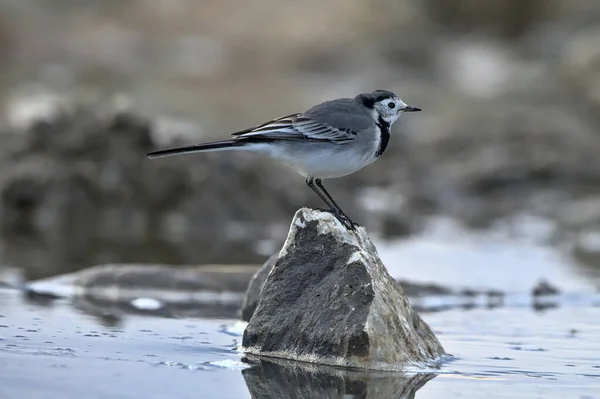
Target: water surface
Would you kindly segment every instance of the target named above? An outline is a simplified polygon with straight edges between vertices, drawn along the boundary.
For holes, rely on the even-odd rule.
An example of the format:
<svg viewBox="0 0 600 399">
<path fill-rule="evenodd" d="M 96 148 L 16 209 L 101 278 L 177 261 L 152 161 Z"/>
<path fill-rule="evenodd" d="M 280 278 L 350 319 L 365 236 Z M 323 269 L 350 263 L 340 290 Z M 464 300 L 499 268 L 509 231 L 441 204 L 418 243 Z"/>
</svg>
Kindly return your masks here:
<svg viewBox="0 0 600 399">
<path fill-rule="evenodd" d="M 390 373 L 345 374 L 341 371 L 288 368 L 276 365 L 259 365 L 249 369 L 235 349 L 241 338 L 242 329 L 235 319 L 174 319 L 125 315 L 116 319 L 103 319 L 80 314 L 66 303 L 55 303 L 51 306 L 26 302 L 14 291 L 0 292 L 0 392 L 3 398 L 35 397 L 40 398 L 84 397 L 89 398 L 161 398 L 165 397 L 198 398 L 251 398 L 251 393 L 279 392 L 289 388 L 289 398 L 298 390 L 336 398 L 346 393 L 358 398 L 395 398 L 408 385 L 410 390 L 423 383 L 416 396 L 420 398 L 458 397 L 490 398 L 499 397 L 537 398 L 544 397 L 600 398 L 600 308 L 563 305 L 540 313 L 526 307 L 443 311 L 423 314 L 425 319 L 435 331 L 447 351 L 455 356 L 454 360 L 445 364 L 439 375 L 421 375 L 415 383 L 412 376 Z M 281 378 L 293 382 L 287 387 L 281 384 Z M 314 386 L 294 386 L 293 381 L 303 385 L 315 382 Z M 321 379 L 332 385 L 324 388 Z"/>
<path fill-rule="evenodd" d="M 132 314 L 119 308 L 95 308 L 93 316 L 83 308 L 76 308 L 66 299 L 27 298 L 15 290 L 0 290 L 0 397 L 5 398 L 232 398 L 372 398 L 381 399 L 410 397 L 425 398 L 467 397 L 472 398 L 600 398 L 600 300 L 594 275 L 584 274 L 567 259 L 549 247 L 521 241 L 504 241 L 498 238 L 440 239 L 431 236 L 401 243 L 378 243 L 378 250 L 393 276 L 415 281 L 440 283 L 455 289 L 467 287 L 500 290 L 504 296 L 492 306 L 478 295 L 467 297 L 441 297 L 411 298 L 414 304 L 440 306 L 422 306 L 422 314 L 453 358 L 439 370 L 412 370 L 411 374 L 367 372 L 276 362 L 243 359 L 236 349 L 241 340 L 243 324 L 232 317 L 231 309 L 219 310 L 218 306 L 201 317 L 175 318 Z M 531 297 L 531 289 L 543 277 L 561 290 L 559 295 L 542 298 Z"/>
</svg>

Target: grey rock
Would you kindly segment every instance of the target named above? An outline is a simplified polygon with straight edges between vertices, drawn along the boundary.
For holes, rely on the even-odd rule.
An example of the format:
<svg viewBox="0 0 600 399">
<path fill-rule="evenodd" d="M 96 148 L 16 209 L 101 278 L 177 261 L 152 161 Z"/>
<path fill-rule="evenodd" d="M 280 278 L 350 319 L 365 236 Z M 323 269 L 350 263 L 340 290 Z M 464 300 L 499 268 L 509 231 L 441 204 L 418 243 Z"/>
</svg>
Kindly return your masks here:
<svg viewBox="0 0 600 399">
<path fill-rule="evenodd" d="M 533 287 L 531 295 L 535 298 L 536 297 L 560 295 L 560 290 L 546 280 L 542 279 Z"/>
<path fill-rule="evenodd" d="M 269 399 L 292 398 L 298 399 L 331 398 L 361 398 L 365 399 L 414 398 L 415 393 L 437 375 L 428 373 L 407 375 L 398 373 L 377 372 L 353 369 L 347 370 L 325 366 L 317 366 L 281 360 L 250 359 L 250 363 L 255 363 L 253 367 L 242 371 L 245 380 L 252 398 L 261 399 Z"/>
<path fill-rule="evenodd" d="M 443 296 L 454 295 L 455 293 L 451 288 L 437 284 L 431 283 L 432 284 L 424 283 L 418 283 L 402 280 L 397 282 L 401 287 L 405 295 L 409 297 Z"/>
<path fill-rule="evenodd" d="M 218 265 L 184 266 L 140 264 L 108 264 L 90 268 L 80 272 L 74 284 L 85 292 L 108 290 L 112 291 L 119 290 L 127 291 L 128 290 L 165 291 L 197 293 L 204 292 L 224 292 L 241 293 L 247 285 L 250 277 L 257 267 L 246 265 Z"/>
<path fill-rule="evenodd" d="M 330 213 L 303 208 L 296 213 L 286 241 L 262 288 L 256 309 L 243 335 L 242 347 L 246 354 L 292 359 L 313 363 L 371 369 L 400 370 L 409 366 L 436 366 L 445 352 L 442 346 L 429 327 L 412 308 L 400 285 L 390 276 L 363 228 L 351 233 Z"/>
<path fill-rule="evenodd" d="M 258 269 L 252 278 L 248 286 L 240 312 L 242 320 L 246 322 L 250 320 L 256 308 L 260 292 L 269 273 L 275 264 L 279 257 L 279 253 L 275 253 Z M 435 284 L 430 284 L 418 283 L 402 280 L 404 281 L 397 281 L 397 283 L 408 297 L 419 297 L 445 295 L 453 295 L 454 293 L 450 288 Z"/>
<path fill-rule="evenodd" d="M 249 321 L 256 308 L 261 289 L 269 273 L 275 264 L 278 258 L 278 253 L 271 256 L 253 276 L 247 288 L 243 303 L 240 311 L 242 320 L 245 321 Z"/>
<path fill-rule="evenodd" d="M 39 297 L 58 297 L 69 298 L 74 306 L 86 313 L 98 316 L 128 314 L 148 314 L 173 317 L 236 317 L 246 286 L 257 269 L 256 265 L 218 265 L 184 266 L 138 264 L 107 264 L 93 267 L 76 272 L 30 282 L 26 284 L 25 290 L 28 295 Z"/>
</svg>

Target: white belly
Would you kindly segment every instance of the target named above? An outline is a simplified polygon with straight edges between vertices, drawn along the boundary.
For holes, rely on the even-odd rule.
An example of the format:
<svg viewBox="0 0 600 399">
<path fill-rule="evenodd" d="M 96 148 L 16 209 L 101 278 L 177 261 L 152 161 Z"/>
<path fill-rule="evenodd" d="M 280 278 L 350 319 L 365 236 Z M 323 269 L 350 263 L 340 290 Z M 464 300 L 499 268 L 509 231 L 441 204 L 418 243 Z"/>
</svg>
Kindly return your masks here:
<svg viewBox="0 0 600 399">
<path fill-rule="evenodd" d="M 369 149 L 361 151 L 349 146 L 345 147 L 342 145 L 338 148 L 318 144 L 307 146 L 291 146 L 279 148 L 271 148 L 269 155 L 288 165 L 305 177 L 324 178 L 322 179 L 342 177 L 353 173 L 361 169 L 375 161 L 374 152 Z"/>
</svg>

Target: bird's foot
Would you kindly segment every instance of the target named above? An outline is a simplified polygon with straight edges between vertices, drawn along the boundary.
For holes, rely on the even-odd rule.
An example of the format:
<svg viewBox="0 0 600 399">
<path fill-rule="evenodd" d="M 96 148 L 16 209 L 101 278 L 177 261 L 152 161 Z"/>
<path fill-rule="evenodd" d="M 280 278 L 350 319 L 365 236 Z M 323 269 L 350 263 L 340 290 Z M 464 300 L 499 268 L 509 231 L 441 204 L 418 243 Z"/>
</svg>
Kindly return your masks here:
<svg viewBox="0 0 600 399">
<path fill-rule="evenodd" d="M 348 230 L 352 231 L 356 231 L 356 228 L 360 226 L 349 218 L 346 214 L 334 212 L 334 214 L 337 218 Z"/>
<path fill-rule="evenodd" d="M 333 215 L 341 222 L 343 226 L 347 228 L 348 230 L 355 231 L 357 227 L 361 226 L 360 225 L 351 220 L 345 213 L 341 213 L 335 209 L 318 208 L 314 208 L 314 209 L 319 211 L 331 213 Z"/>
</svg>

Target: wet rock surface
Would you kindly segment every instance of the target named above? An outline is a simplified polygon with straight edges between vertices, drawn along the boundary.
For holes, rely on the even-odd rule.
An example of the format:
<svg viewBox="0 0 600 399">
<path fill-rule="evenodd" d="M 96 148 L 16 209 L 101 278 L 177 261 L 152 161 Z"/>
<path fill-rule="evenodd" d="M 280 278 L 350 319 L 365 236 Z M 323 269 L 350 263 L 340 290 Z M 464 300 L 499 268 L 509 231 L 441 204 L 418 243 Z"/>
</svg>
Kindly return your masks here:
<svg viewBox="0 0 600 399">
<path fill-rule="evenodd" d="M 409 366 L 434 365 L 445 352 L 440 343 L 427 325 L 413 309 L 398 283 L 390 276 L 379 258 L 375 248 L 362 227 L 356 232 L 349 232 L 329 213 L 303 208 L 296 213 L 287 240 L 262 288 L 256 309 L 244 333 L 242 344 L 244 351 L 249 354 L 299 360 L 314 363 L 376 369 L 399 369 Z"/>
</svg>

